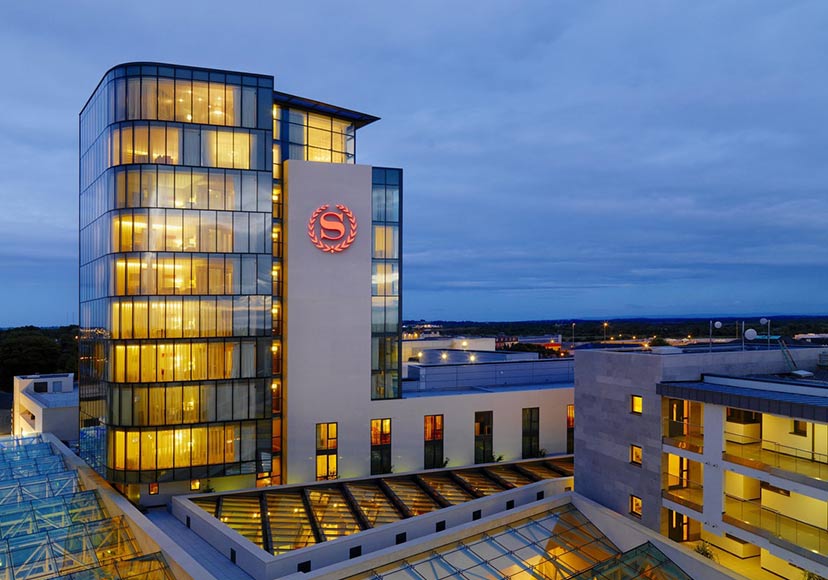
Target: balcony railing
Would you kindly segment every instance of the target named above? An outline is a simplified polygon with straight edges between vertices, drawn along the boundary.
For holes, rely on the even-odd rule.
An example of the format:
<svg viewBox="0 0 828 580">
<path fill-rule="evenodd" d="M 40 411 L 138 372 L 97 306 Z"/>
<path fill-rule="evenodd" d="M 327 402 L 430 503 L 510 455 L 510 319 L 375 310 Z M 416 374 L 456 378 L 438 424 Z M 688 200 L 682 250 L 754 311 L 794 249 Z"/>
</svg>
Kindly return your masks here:
<svg viewBox="0 0 828 580">
<path fill-rule="evenodd" d="M 686 479 L 680 478 L 674 475 L 666 474 L 667 478 L 667 489 L 662 490 L 662 497 L 666 499 L 695 510 L 701 513 L 703 504 L 703 484 Z"/>
<path fill-rule="evenodd" d="M 725 494 L 725 512 L 722 520 L 727 523 L 764 537 L 782 547 L 798 553 L 805 551 L 811 554 L 817 553 L 823 556 L 828 556 L 828 530 L 791 518 L 773 510 L 762 506 L 759 500 L 743 500 Z"/>
<path fill-rule="evenodd" d="M 704 433 L 703 425 L 697 425 L 686 422 L 676 421 L 664 418 L 663 423 L 663 443 L 669 445 L 697 453 L 703 453 Z"/>
<path fill-rule="evenodd" d="M 739 439 L 742 443 L 727 441 L 725 446 L 724 459 L 732 462 L 766 471 L 772 468 L 805 476 L 810 478 L 828 481 L 828 455 L 779 444 L 773 441 L 748 438 L 739 434 Z M 725 432 L 726 439 L 730 434 Z"/>
</svg>

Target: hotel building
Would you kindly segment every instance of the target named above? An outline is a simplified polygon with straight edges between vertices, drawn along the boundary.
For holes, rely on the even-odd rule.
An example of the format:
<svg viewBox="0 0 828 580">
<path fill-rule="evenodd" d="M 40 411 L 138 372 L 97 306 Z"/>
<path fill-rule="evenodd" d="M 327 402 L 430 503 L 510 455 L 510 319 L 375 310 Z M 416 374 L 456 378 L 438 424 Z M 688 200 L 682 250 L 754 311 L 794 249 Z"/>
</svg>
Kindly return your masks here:
<svg viewBox="0 0 828 580">
<path fill-rule="evenodd" d="M 703 540 L 721 564 L 752 579 L 803 578 L 806 571 L 828 578 L 828 388 L 828 374 L 818 363 L 828 364 L 828 357 L 818 349 L 692 352 L 671 348 L 648 351 L 577 353 L 576 396 L 580 419 L 576 428 L 575 491 L 675 541 L 694 548 Z"/>
<path fill-rule="evenodd" d="M 80 456 L 136 503 L 159 504 L 180 493 L 210 489 L 223 490 L 388 473 L 565 452 L 572 425 L 572 380 L 535 379 L 534 363 L 523 364 L 522 380 L 503 380 L 503 367 L 452 359 L 457 379 L 450 387 L 428 388 L 425 364 L 409 397 L 404 391 L 400 342 L 401 312 L 402 170 L 356 164 L 356 133 L 378 117 L 277 91 L 271 76 L 153 63 L 128 63 L 107 71 L 80 114 Z"/>
</svg>

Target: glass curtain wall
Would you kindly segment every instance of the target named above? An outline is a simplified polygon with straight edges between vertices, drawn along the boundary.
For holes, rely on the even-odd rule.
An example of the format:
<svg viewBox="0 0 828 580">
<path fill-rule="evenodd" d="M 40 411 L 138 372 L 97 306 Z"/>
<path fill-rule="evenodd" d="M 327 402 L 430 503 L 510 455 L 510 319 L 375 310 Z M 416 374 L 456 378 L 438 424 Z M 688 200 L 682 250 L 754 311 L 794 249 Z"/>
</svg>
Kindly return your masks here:
<svg viewBox="0 0 828 580">
<path fill-rule="evenodd" d="M 274 209 L 277 198 L 272 176 L 272 77 L 137 63 L 109 70 L 82 111 L 80 119 L 80 406 L 82 458 L 114 483 L 150 483 L 244 474 L 268 474 L 272 471 L 273 415 L 281 407 L 272 400 L 280 385 L 273 377 L 274 353 L 279 349 L 272 320 L 279 307 L 272 247 Z"/>
<path fill-rule="evenodd" d="M 402 198 L 402 169 L 373 168 L 372 181 L 372 373 L 371 399 L 392 399 L 401 397 L 399 379 L 401 370 L 400 349 L 401 314 L 400 293 L 401 284 Z"/>
</svg>

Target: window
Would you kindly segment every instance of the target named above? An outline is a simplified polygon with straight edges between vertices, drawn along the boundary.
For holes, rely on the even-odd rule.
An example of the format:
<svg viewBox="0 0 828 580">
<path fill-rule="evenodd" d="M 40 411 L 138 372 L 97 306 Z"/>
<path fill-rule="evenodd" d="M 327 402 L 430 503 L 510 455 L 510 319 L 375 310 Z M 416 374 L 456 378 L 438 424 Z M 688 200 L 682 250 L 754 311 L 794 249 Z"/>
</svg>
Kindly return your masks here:
<svg viewBox="0 0 828 580">
<path fill-rule="evenodd" d="M 391 418 L 385 419 L 375 419 L 371 421 L 371 474 L 374 475 L 386 473 L 390 473 L 392 468 L 391 461 Z"/>
<path fill-rule="evenodd" d="M 526 459 L 540 456 L 539 449 L 539 408 L 534 408 L 524 408 L 522 411 L 522 458 Z"/>
<path fill-rule="evenodd" d="M 793 420 L 792 430 L 791 433 L 795 435 L 802 436 L 807 436 L 807 422 L 800 420 Z"/>
<path fill-rule="evenodd" d="M 630 463 L 641 467 L 642 461 L 642 447 L 635 445 L 630 445 L 629 454 L 629 459 Z"/>
<path fill-rule="evenodd" d="M 424 469 L 430 469 L 443 467 L 443 415 L 426 415 L 424 418 Z"/>
<path fill-rule="evenodd" d="M 642 515 L 642 501 L 640 497 L 633 495 L 629 495 L 629 508 L 630 514 L 641 519 Z"/>
<path fill-rule="evenodd" d="M 475 412 L 474 437 L 475 435 L 475 463 L 488 463 L 493 461 L 493 411 Z"/>
<path fill-rule="evenodd" d="M 568 404 L 566 410 L 567 434 L 567 453 L 574 453 L 574 437 L 575 417 L 574 404 Z"/>
<path fill-rule="evenodd" d="M 199 491 L 201 487 L 201 483 L 199 479 L 195 479 L 190 481 L 190 490 L 193 491 Z"/>
<path fill-rule="evenodd" d="M 331 423 L 320 423 L 316 425 L 316 481 L 333 479 L 337 479 L 337 451 L 338 445 L 337 422 Z"/>
<path fill-rule="evenodd" d="M 634 414 L 642 414 L 643 410 L 643 397 L 639 395 L 631 395 L 631 403 L 630 412 Z"/>
<path fill-rule="evenodd" d="M 41 382 L 39 381 L 33 383 L 33 388 L 34 392 L 39 393 L 43 393 L 47 392 L 48 388 L 47 389 L 48 383 L 44 381 Z"/>
<path fill-rule="evenodd" d="M 152 482 L 154 483 L 149 483 L 149 495 L 157 495 L 159 492 L 159 484 L 156 482 Z"/>
</svg>

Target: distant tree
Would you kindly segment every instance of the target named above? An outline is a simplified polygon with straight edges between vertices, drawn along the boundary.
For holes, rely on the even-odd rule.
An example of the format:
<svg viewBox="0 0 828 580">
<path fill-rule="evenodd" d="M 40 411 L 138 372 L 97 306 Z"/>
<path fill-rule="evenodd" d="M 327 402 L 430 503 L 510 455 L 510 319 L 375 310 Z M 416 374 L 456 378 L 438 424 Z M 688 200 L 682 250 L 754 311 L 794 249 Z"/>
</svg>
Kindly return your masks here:
<svg viewBox="0 0 828 580">
<path fill-rule="evenodd" d="M 58 370 L 61 351 L 59 341 L 45 335 L 38 329 L 34 327 L 26 327 L 5 332 L 0 340 L 0 390 L 11 391 L 13 387 L 13 377 L 17 375 L 54 372 Z"/>
<path fill-rule="evenodd" d="M 669 346 L 669 344 L 664 338 L 660 337 L 656 337 L 650 341 L 650 347 L 665 346 Z"/>
</svg>

